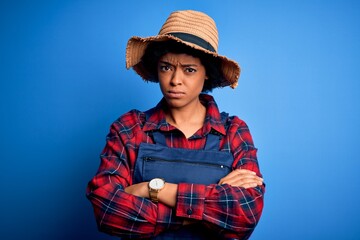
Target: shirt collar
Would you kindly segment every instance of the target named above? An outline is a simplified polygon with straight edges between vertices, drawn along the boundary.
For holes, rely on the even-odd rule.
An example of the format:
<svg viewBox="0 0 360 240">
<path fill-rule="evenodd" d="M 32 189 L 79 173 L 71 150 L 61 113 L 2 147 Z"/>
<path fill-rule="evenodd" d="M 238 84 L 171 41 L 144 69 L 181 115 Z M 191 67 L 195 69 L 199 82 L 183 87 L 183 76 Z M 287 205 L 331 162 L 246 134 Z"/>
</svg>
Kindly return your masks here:
<svg viewBox="0 0 360 240">
<path fill-rule="evenodd" d="M 200 100 L 206 108 L 206 115 L 203 127 L 192 136 L 192 138 L 206 136 L 209 132 L 214 131 L 224 135 L 226 134 L 225 130 L 224 125 L 221 120 L 221 115 L 214 99 L 212 96 L 205 94 L 200 94 Z M 166 122 L 165 114 L 163 110 L 166 104 L 164 97 L 155 107 L 145 112 L 146 116 L 146 121 L 143 128 L 144 131 L 155 131 L 153 130 L 170 131 L 177 129 Z"/>
</svg>

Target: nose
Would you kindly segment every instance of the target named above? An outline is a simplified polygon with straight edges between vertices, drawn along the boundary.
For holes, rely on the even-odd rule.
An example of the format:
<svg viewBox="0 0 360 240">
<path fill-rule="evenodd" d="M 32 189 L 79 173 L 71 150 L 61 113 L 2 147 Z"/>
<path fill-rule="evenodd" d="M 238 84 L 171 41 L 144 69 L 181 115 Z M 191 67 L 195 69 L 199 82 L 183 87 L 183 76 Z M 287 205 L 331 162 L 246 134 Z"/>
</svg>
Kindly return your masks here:
<svg viewBox="0 0 360 240">
<path fill-rule="evenodd" d="M 170 84 L 174 86 L 177 85 L 181 85 L 182 83 L 183 74 L 181 70 L 179 68 L 175 68 L 175 69 L 172 75 Z"/>
</svg>

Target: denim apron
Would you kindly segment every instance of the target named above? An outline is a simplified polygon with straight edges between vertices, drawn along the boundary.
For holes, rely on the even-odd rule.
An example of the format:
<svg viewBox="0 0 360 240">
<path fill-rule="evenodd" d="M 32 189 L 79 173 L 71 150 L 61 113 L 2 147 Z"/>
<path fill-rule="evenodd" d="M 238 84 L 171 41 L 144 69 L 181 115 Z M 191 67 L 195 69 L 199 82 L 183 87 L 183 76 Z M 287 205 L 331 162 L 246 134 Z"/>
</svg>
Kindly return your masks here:
<svg viewBox="0 0 360 240">
<path fill-rule="evenodd" d="M 216 132 L 211 132 L 207 135 L 204 149 L 200 150 L 177 148 L 170 148 L 166 146 L 165 137 L 166 132 L 154 131 L 152 134 L 155 144 L 141 143 L 139 148 L 137 160 L 135 165 L 134 176 L 134 183 L 149 181 L 156 177 L 163 178 L 166 182 L 175 183 L 186 183 L 203 184 L 207 185 L 212 184 L 217 184 L 221 178 L 227 175 L 232 170 L 233 157 L 230 152 L 219 151 L 220 139 L 220 135 Z M 216 239 L 217 233 L 213 232 L 199 223 L 185 226 L 177 230 L 164 232 L 151 239 Z"/>
</svg>

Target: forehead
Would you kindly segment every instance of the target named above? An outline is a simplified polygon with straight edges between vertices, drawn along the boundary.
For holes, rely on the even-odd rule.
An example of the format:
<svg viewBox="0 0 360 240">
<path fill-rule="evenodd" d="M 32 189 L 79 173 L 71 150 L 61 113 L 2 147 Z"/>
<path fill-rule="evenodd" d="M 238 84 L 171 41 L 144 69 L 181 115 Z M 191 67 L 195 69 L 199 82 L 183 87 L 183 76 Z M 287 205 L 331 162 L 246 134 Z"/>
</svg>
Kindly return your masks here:
<svg viewBox="0 0 360 240">
<path fill-rule="evenodd" d="M 169 63 L 173 65 L 185 65 L 191 64 L 198 65 L 202 65 L 200 59 L 184 53 L 179 53 L 181 54 L 175 53 L 165 53 L 160 59 L 160 61 L 163 61 Z"/>
</svg>

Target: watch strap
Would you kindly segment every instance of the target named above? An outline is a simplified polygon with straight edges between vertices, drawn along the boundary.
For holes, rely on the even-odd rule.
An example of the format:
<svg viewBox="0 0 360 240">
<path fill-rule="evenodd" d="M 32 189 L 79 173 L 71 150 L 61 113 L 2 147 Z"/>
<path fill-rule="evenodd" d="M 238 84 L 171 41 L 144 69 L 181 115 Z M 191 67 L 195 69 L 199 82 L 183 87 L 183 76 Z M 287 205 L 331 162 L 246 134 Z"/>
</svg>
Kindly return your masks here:
<svg viewBox="0 0 360 240">
<path fill-rule="evenodd" d="M 149 190 L 149 194 L 151 201 L 157 203 L 158 201 L 158 192 L 160 191 L 156 190 L 150 188 Z"/>
</svg>

